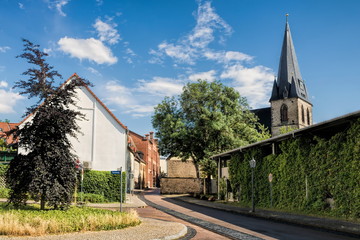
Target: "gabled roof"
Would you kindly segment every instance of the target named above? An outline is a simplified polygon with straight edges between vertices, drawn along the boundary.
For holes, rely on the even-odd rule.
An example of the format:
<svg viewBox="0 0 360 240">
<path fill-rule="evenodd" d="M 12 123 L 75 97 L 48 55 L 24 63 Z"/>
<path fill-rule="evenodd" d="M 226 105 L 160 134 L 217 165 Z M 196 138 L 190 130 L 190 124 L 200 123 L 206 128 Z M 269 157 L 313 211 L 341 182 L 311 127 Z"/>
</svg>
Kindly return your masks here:
<svg viewBox="0 0 360 240">
<path fill-rule="evenodd" d="M 130 133 L 128 135 L 128 147 L 133 154 L 134 154 L 135 158 L 135 160 L 139 160 L 138 161 L 143 163 L 146 164 L 145 160 L 143 159 L 139 153 L 140 152 L 137 147 Z"/>
<path fill-rule="evenodd" d="M 268 108 L 253 109 L 249 111 L 253 113 L 259 118 L 258 122 L 263 125 L 269 129 L 271 129 L 271 107 L 266 107 Z"/>
<path fill-rule="evenodd" d="M 89 86 L 84 83 L 83 87 L 93 96 L 98 103 L 102 106 L 121 127 L 127 130 L 128 128 L 110 111 L 106 106 L 94 93 L 89 87 Z M 75 72 L 71 77 L 66 80 L 60 87 L 64 86 L 65 85 L 70 81 L 75 78 L 79 78 L 79 77 Z M 31 113 L 22 120 L 19 125 L 26 121 L 33 113 Z"/>
<path fill-rule="evenodd" d="M 9 145 L 16 143 L 17 139 L 14 138 L 13 134 L 9 134 L 10 131 L 16 128 L 19 124 L 20 123 L 14 123 L 0 122 L 0 138 L 2 138 L 6 139 L 6 143 Z"/>
<path fill-rule="evenodd" d="M 287 21 L 286 22 L 285 30 L 279 66 L 278 72 L 277 81 L 274 81 L 273 89 L 270 101 L 288 98 L 300 98 L 306 101 L 311 104 L 309 98 L 305 83 L 301 75 L 300 70 L 293 43 L 289 25 Z"/>
</svg>

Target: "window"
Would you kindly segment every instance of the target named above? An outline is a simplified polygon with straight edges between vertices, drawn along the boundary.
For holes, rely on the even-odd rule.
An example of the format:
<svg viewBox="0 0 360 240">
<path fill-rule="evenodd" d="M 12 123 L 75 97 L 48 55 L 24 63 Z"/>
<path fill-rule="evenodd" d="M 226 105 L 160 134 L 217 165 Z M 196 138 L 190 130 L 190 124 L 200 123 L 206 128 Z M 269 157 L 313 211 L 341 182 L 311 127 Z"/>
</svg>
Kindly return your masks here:
<svg viewBox="0 0 360 240">
<path fill-rule="evenodd" d="M 302 123 L 305 123 L 305 118 L 304 109 L 302 105 L 301 107 L 301 113 L 302 119 Z"/>
<path fill-rule="evenodd" d="M 288 109 L 287 105 L 283 104 L 280 109 L 280 118 L 282 123 L 284 122 L 288 122 Z"/>
<path fill-rule="evenodd" d="M 304 87 L 304 86 L 303 82 L 299 79 L 298 80 L 299 87 L 301 90 L 305 90 Z"/>
<path fill-rule="evenodd" d="M 309 126 L 311 123 L 310 116 L 310 112 L 308 108 L 307 111 L 307 122 Z"/>
</svg>

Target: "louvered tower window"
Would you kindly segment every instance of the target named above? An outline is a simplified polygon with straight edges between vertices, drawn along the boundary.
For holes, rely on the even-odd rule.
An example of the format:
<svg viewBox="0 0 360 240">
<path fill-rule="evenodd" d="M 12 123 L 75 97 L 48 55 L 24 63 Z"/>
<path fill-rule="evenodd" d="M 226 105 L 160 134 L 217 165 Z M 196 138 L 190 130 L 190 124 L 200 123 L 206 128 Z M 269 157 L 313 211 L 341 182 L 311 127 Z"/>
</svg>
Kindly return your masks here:
<svg viewBox="0 0 360 240">
<path fill-rule="evenodd" d="M 302 122 L 305 123 L 305 117 L 304 110 L 303 106 L 301 106 L 301 110 Z"/>
<path fill-rule="evenodd" d="M 283 104 L 281 107 L 280 111 L 280 115 L 281 121 L 282 123 L 287 122 L 288 122 L 288 109 L 287 105 Z"/>
</svg>

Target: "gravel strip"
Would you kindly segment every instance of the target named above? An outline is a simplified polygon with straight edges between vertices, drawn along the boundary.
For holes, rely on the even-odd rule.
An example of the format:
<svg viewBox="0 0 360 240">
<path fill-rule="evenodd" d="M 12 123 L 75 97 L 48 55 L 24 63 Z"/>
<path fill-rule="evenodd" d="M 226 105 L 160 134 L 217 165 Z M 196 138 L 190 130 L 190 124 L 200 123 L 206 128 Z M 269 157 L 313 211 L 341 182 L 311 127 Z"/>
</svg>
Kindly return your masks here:
<svg viewBox="0 0 360 240">
<path fill-rule="evenodd" d="M 51 235 L 36 237 L 9 237 L 1 236 L 0 239 L 9 240 L 68 240 L 125 240 L 153 240 L 157 239 L 168 240 L 177 239 L 182 237 L 186 235 L 187 231 L 187 227 L 183 224 L 175 222 L 170 222 L 148 218 L 141 218 L 143 224 L 133 227 L 129 227 L 125 229 L 109 231 L 90 232 L 76 233 L 72 233 L 60 235 Z"/>
</svg>

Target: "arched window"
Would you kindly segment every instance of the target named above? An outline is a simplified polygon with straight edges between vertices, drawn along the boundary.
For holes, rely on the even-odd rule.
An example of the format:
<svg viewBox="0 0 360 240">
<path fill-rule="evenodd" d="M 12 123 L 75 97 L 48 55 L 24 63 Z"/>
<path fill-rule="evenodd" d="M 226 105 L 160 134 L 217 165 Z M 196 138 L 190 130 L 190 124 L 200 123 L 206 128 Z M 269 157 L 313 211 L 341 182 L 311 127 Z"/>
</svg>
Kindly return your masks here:
<svg viewBox="0 0 360 240">
<path fill-rule="evenodd" d="M 305 107 L 301 106 L 301 113 L 302 119 L 302 123 L 305 123 L 305 119 L 304 108 Z"/>
<path fill-rule="evenodd" d="M 288 109 L 287 105 L 283 104 L 280 109 L 280 116 L 282 124 L 284 122 L 288 122 Z"/>
<path fill-rule="evenodd" d="M 311 124 L 310 113 L 309 109 L 307 109 L 307 122 L 309 126 Z"/>
</svg>

